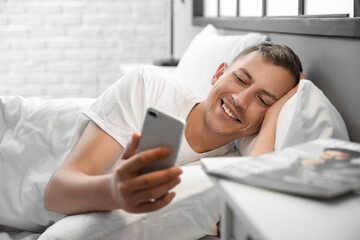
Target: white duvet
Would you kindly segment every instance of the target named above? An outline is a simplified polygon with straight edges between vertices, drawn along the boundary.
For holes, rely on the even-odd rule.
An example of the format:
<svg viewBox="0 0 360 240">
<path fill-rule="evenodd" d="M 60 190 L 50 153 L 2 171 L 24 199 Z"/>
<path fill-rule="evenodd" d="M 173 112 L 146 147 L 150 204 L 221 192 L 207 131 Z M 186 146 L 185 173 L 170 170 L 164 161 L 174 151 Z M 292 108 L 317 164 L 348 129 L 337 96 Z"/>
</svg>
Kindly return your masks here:
<svg viewBox="0 0 360 240">
<path fill-rule="evenodd" d="M 67 216 L 47 211 L 43 204 L 43 195 L 45 187 L 52 174 L 62 163 L 72 147 L 77 141 L 88 122 L 81 112 L 92 104 L 93 99 L 77 99 L 45 100 L 37 98 L 24 98 L 16 96 L 12 97 L 0 97 L 0 193 L 0 224 L 19 229 L 18 233 L 0 226 L 0 239 L 129 239 L 196 239 L 208 234 L 216 234 L 216 224 L 219 219 L 219 200 L 215 188 L 199 166 L 183 167 L 182 183 L 175 188 L 177 195 L 170 205 L 156 212 L 148 214 L 131 214 L 121 210 L 104 213 L 93 213 Z"/>
<path fill-rule="evenodd" d="M 76 102 L 72 99 L 62 100 L 46 100 L 35 98 L 9 97 L 0 97 L 0 179 L 0 203 L 1 209 L 0 224 L 30 231 L 43 231 L 49 224 L 60 219 L 62 215 L 46 211 L 44 208 L 42 196 L 46 185 L 53 172 L 61 165 L 71 148 L 76 142 L 88 121 L 81 113 L 81 109 L 91 104 L 92 100 L 79 98 Z"/>
</svg>

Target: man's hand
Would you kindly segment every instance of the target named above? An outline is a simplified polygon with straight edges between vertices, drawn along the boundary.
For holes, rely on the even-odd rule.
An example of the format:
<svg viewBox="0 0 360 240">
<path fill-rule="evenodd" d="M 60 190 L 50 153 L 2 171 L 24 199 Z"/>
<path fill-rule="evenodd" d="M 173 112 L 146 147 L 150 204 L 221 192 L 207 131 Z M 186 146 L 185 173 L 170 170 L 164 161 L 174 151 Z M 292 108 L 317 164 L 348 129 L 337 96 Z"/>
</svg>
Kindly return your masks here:
<svg viewBox="0 0 360 240">
<path fill-rule="evenodd" d="M 298 84 L 276 102 L 267 110 L 262 124 L 258 135 L 255 143 L 250 153 L 250 156 L 255 156 L 263 154 L 274 151 L 275 142 L 276 134 L 276 128 L 278 117 L 282 108 L 287 101 L 296 93 L 298 86 Z"/>
<path fill-rule="evenodd" d="M 175 192 L 168 192 L 174 187 L 181 182 L 179 176 L 182 172 L 181 168 L 177 167 L 172 167 L 168 169 L 157 171 L 142 175 L 138 175 L 138 170 L 149 164 L 166 157 L 171 154 L 171 149 L 167 147 L 161 147 L 149 150 L 136 154 L 136 151 L 140 138 L 139 134 L 134 134 L 131 141 L 126 148 L 121 160 L 117 164 L 112 176 L 110 189 L 113 200 L 114 208 L 120 208 L 133 213 L 147 212 L 154 211 L 163 207 L 170 203 L 175 196 Z"/>
<path fill-rule="evenodd" d="M 264 121 L 266 121 L 270 118 L 276 118 L 276 121 L 280 112 L 285 103 L 296 93 L 299 85 L 298 84 L 288 92 L 276 102 L 268 109 L 265 115 Z"/>
<path fill-rule="evenodd" d="M 299 80 L 306 79 L 306 77 L 301 71 L 300 74 Z"/>
<path fill-rule="evenodd" d="M 271 118 L 275 119 L 277 121 L 278 116 L 281 110 L 284 105 L 297 91 L 299 84 L 298 84 L 288 92 L 275 103 L 268 109 L 265 116 L 264 121 L 270 121 L 267 119 Z M 306 79 L 305 75 L 301 72 L 300 73 L 299 81 L 303 80 L 301 79 Z"/>
</svg>

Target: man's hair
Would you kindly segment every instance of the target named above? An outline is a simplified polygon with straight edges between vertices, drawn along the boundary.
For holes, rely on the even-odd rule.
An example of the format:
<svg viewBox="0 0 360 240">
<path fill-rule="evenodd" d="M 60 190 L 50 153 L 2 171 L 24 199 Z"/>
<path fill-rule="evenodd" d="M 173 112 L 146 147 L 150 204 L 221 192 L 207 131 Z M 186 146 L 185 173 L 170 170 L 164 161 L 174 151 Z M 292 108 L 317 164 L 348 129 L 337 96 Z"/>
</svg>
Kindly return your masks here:
<svg viewBox="0 0 360 240">
<path fill-rule="evenodd" d="M 302 66 L 301 62 L 299 58 L 292 49 L 285 45 L 273 43 L 273 42 L 266 41 L 259 44 L 245 49 L 236 56 L 232 63 L 233 63 L 243 56 L 244 56 L 252 52 L 256 51 L 261 54 L 264 60 L 270 62 L 275 65 L 283 67 L 289 71 L 294 76 L 296 84 L 299 82 L 300 72 L 302 72 Z"/>
</svg>

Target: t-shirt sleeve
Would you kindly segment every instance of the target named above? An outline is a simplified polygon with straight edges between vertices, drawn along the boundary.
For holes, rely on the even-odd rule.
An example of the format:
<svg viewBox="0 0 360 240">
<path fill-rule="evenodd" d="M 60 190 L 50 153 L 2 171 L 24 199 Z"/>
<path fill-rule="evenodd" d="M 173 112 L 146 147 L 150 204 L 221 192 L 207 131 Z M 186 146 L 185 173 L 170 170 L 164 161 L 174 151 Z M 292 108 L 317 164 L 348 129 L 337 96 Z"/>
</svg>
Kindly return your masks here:
<svg viewBox="0 0 360 240">
<path fill-rule="evenodd" d="M 116 140 L 125 148 L 134 132 L 140 132 L 145 113 L 149 103 L 143 73 L 143 69 L 140 68 L 126 74 L 116 82 L 113 84 L 100 95 L 91 107 L 90 110 L 84 112 L 85 115 Z"/>
</svg>

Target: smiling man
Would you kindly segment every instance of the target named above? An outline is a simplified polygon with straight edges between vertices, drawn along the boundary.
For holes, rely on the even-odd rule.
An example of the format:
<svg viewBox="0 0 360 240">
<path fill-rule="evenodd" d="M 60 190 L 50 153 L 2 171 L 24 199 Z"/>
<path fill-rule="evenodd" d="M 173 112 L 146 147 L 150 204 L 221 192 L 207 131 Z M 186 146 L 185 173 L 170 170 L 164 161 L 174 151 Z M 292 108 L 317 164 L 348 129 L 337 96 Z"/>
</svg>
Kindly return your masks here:
<svg viewBox="0 0 360 240">
<path fill-rule="evenodd" d="M 123 209 L 130 212 L 147 212 L 156 210 L 166 206 L 176 194 L 169 191 L 180 182 L 181 169 L 176 166 L 171 168 L 142 175 L 136 173 L 139 169 L 170 154 L 171 150 L 165 147 L 161 147 L 135 154 L 140 136 L 136 132 L 140 131 L 147 108 L 151 106 L 170 113 L 186 120 L 186 128 L 178 158 L 178 164 L 186 163 L 205 157 L 221 156 L 233 150 L 232 140 L 259 132 L 255 145 L 250 154 L 254 155 L 272 151 L 274 147 L 277 117 L 284 103 L 295 93 L 302 69 L 300 61 L 296 54 L 287 46 L 266 42 L 242 52 L 229 66 L 225 63 L 221 64 L 211 81 L 214 86 L 206 98 L 194 95 L 189 87 L 183 85 L 178 81 L 170 81 L 171 76 L 155 67 L 143 68 L 126 75 L 107 89 L 96 101 L 90 110 L 84 113 L 90 119 L 89 124 L 63 164 L 50 180 L 45 191 L 44 200 L 46 209 L 66 214 L 73 214 L 94 211 L 103 211 L 115 209 Z"/>
<path fill-rule="evenodd" d="M 301 64 L 297 57 L 287 47 L 266 43 L 252 48 L 240 54 L 230 66 L 225 63 L 221 64 L 212 81 L 213 87 L 206 99 L 194 107 L 193 111 L 189 115 L 187 121 L 188 125 L 187 132 L 189 141 L 197 152 L 204 152 L 221 146 L 235 139 L 242 137 L 249 136 L 259 131 L 266 113 L 268 109 L 298 83 L 301 70 Z M 288 58 L 293 58 L 293 61 L 281 59 L 276 60 L 275 55 L 277 49 L 279 55 L 286 51 L 290 52 Z M 273 59 L 268 58 L 266 54 L 272 54 Z M 199 122 L 199 118 L 204 120 Z"/>
</svg>

